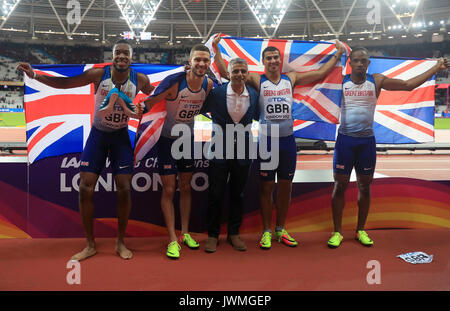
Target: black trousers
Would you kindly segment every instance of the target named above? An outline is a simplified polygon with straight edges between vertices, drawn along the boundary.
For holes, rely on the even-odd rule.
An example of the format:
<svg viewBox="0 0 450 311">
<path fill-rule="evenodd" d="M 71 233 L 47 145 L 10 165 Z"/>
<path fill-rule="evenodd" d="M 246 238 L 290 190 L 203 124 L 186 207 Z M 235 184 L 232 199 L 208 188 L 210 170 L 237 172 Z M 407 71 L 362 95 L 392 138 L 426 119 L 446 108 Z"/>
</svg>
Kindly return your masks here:
<svg viewBox="0 0 450 311">
<path fill-rule="evenodd" d="M 248 177 L 250 164 L 246 165 L 239 164 L 238 160 L 228 160 L 224 163 L 217 163 L 210 160 L 209 177 L 209 191 L 208 195 L 207 224 L 208 236 L 218 238 L 220 231 L 220 224 L 222 211 L 228 182 L 230 186 L 229 199 L 230 204 L 228 215 L 228 235 L 234 235 L 239 234 L 239 229 L 242 223 L 243 205 L 243 193 Z"/>
</svg>

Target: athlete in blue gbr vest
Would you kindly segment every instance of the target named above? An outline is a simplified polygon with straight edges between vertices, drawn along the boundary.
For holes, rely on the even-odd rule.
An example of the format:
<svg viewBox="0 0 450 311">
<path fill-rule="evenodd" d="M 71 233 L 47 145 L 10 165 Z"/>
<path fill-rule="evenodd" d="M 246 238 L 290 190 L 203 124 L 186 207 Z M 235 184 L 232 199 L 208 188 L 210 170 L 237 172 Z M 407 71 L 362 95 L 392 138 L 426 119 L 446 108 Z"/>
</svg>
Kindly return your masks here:
<svg viewBox="0 0 450 311">
<path fill-rule="evenodd" d="M 382 89 L 393 91 L 411 91 L 428 80 L 438 71 L 447 69 L 449 65 L 446 59 L 439 59 L 436 65 L 427 71 L 409 80 L 393 79 L 380 74 L 367 74 L 367 70 L 370 63 L 368 51 L 362 47 L 357 47 L 352 50 L 350 57 L 351 74 L 344 77 L 343 82 L 343 98 L 341 108 L 340 126 L 335 146 L 333 165 L 335 183 L 332 198 L 332 210 L 334 226 L 334 232 L 328 242 L 329 248 L 338 248 L 343 239 L 342 232 L 342 214 L 345 203 L 345 193 L 349 182 L 352 169 L 355 168 L 358 188 L 358 219 L 356 231 L 356 238 L 363 246 L 372 246 L 374 242 L 363 229 L 369 212 L 370 202 L 370 185 L 373 179 L 376 162 L 376 145 L 373 128 L 374 116 L 377 99 Z"/>
<path fill-rule="evenodd" d="M 94 189 L 100 174 L 104 168 L 107 156 L 109 155 L 116 185 L 118 202 L 117 208 L 118 214 L 118 236 L 115 250 L 122 259 L 130 259 L 133 253 L 125 247 L 124 238 L 131 206 L 130 188 L 134 157 L 128 133 L 128 117 L 138 117 L 142 112 L 142 106 L 135 109 L 131 102 L 140 90 L 145 94 L 150 94 L 154 89 L 146 75 L 136 72 L 130 68 L 132 57 L 132 48 L 128 41 L 120 40 L 113 46 L 113 65 L 100 68 L 92 68 L 77 76 L 69 77 L 53 77 L 36 74 L 28 63 L 20 63 L 17 69 L 26 73 L 28 77 L 36 80 L 51 87 L 65 89 L 94 84 L 95 92 L 95 113 L 92 127 L 82 155 L 80 170 L 79 203 L 80 212 L 87 240 L 87 245 L 85 249 L 74 255 L 71 259 L 80 261 L 97 254 L 93 230 L 94 210 Z"/>
<path fill-rule="evenodd" d="M 260 166 L 260 202 L 263 224 L 263 234 L 259 244 L 262 249 L 270 249 L 272 238 L 271 221 L 273 204 L 272 200 L 276 174 L 277 174 L 278 192 L 276 203 L 276 223 L 274 235 L 277 241 L 291 247 L 297 246 L 298 242 L 288 234 L 284 227 L 288 208 L 290 204 L 292 183 L 295 174 L 297 154 L 295 140 L 293 134 L 292 103 L 293 99 L 293 88 L 298 85 L 305 85 L 325 78 L 331 71 L 344 52 L 344 46 L 337 40 L 336 45 L 337 52 L 319 70 L 302 73 L 292 72 L 281 74 L 282 61 L 280 51 L 275 47 L 269 46 L 262 51 L 262 60 L 265 70 L 264 74 L 249 73 L 247 83 L 259 92 L 260 127 L 259 132 L 259 140 L 266 140 L 268 144 L 268 151 L 271 152 L 271 136 L 278 136 L 279 146 L 279 164 L 275 169 L 263 170 L 262 163 L 271 160 L 258 159 Z M 229 77 L 219 49 L 215 48 L 215 61 L 223 77 Z M 220 42 L 220 33 L 215 39 L 215 47 Z M 278 134 L 274 133 L 274 128 L 278 127 Z"/>
<path fill-rule="evenodd" d="M 164 79 L 155 91 L 155 95 L 144 101 L 148 108 L 165 99 L 167 115 L 156 147 L 158 156 L 158 167 L 162 182 L 162 190 L 161 205 L 170 241 L 167 248 L 166 255 L 173 260 L 180 257 L 181 243 L 192 249 L 198 249 L 199 245 L 189 233 L 189 222 L 191 207 L 191 181 L 194 169 L 193 151 L 194 131 L 194 118 L 200 111 L 206 98 L 213 86 L 212 80 L 205 76 L 211 61 L 210 51 L 205 45 L 197 44 L 191 50 L 189 61 L 190 69 L 187 73 L 178 73 Z M 184 153 L 179 160 L 178 155 L 172 154 L 172 145 L 179 137 L 179 133 L 171 133 L 177 125 L 183 125 L 189 131 L 191 146 L 191 154 L 186 157 Z M 178 173 L 178 186 L 180 194 L 181 236 L 177 239 L 175 227 L 175 217 L 173 201 L 176 188 L 176 177 Z"/>
</svg>

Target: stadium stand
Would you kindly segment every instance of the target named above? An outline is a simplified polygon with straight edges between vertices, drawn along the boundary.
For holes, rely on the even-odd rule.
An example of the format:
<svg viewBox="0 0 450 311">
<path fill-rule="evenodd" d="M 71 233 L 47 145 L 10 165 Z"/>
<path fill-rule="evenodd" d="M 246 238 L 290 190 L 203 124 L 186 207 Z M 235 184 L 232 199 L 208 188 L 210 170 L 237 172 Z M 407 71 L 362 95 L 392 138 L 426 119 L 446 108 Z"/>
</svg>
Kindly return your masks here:
<svg viewBox="0 0 450 311">
<path fill-rule="evenodd" d="M 18 108 L 19 109 L 23 108 L 23 88 L 19 87 L 9 87 L 3 86 L 0 90 L 0 108 L 9 108 L 14 109 Z"/>
<path fill-rule="evenodd" d="M 22 76 L 15 71 L 18 61 L 24 61 L 33 64 L 77 64 L 100 63 L 111 61 L 112 55 L 111 47 L 104 47 L 81 45 L 70 46 L 43 44 L 38 45 L 28 44 L 23 44 L 4 41 L 0 53 L 0 81 L 22 81 Z M 445 57 L 450 58 L 450 54 L 440 55 L 439 51 L 448 51 L 450 47 L 450 43 L 446 42 L 439 43 L 427 43 L 419 45 L 400 45 L 380 46 L 370 47 L 369 51 L 372 56 L 422 57 Z M 133 61 L 141 63 L 184 64 L 188 62 L 190 47 L 186 46 L 178 49 L 148 48 L 137 46 L 134 50 Z M 450 83 L 450 79 L 447 72 L 443 72 L 437 75 L 437 83 Z"/>
<path fill-rule="evenodd" d="M 0 55 L 0 81 L 20 81 L 21 79 L 21 75 L 17 73 L 15 69 L 18 63 L 19 62 L 11 58 L 3 56 Z"/>
</svg>

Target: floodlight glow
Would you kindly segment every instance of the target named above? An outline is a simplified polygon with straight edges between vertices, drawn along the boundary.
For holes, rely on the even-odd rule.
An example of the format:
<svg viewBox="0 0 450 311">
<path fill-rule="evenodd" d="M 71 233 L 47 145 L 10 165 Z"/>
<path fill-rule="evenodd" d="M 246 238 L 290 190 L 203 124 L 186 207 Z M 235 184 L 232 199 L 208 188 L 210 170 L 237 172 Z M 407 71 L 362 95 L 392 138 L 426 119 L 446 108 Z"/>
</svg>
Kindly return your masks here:
<svg viewBox="0 0 450 311">
<path fill-rule="evenodd" d="M 278 27 L 287 11 L 287 9 L 290 4 L 291 0 L 246 0 L 247 4 L 255 16 L 261 26 L 267 28 L 276 28 Z"/>
<path fill-rule="evenodd" d="M 157 1 L 153 0 L 115 0 L 117 5 L 128 25 L 130 29 L 134 32 L 138 33 L 145 30 L 153 19 L 154 16 L 162 0 Z"/>
<path fill-rule="evenodd" d="M 396 1 L 392 0 L 388 0 L 388 4 L 394 12 L 395 11 L 396 15 L 400 17 L 408 17 L 412 15 L 419 3 L 421 1 L 413 0 L 405 0 L 401 1 L 397 0 Z"/>
<path fill-rule="evenodd" d="M 14 10 L 21 0 L 2 0 L 3 3 L 1 7 L 0 8 L 0 18 L 3 19 L 7 19 L 9 16 Z"/>
</svg>

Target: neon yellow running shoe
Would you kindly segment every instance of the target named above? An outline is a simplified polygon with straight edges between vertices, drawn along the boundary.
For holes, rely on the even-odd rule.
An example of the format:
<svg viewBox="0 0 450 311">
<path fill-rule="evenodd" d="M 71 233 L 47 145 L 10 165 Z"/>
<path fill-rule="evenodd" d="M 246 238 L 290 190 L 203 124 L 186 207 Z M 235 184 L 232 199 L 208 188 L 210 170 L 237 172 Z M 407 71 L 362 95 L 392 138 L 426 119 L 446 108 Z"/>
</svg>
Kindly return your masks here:
<svg viewBox="0 0 450 311">
<path fill-rule="evenodd" d="M 272 234 L 269 232 L 264 232 L 263 234 L 259 246 L 260 244 L 260 248 L 264 249 L 268 249 L 267 250 L 271 248 L 271 244 Z"/>
<path fill-rule="evenodd" d="M 179 242 L 186 245 L 191 249 L 198 249 L 199 247 L 199 243 L 198 243 L 192 238 L 190 234 L 186 233 L 179 237 Z"/>
<path fill-rule="evenodd" d="M 338 232 L 333 232 L 332 236 L 329 240 L 328 243 L 328 247 L 333 248 L 335 248 L 339 247 L 343 239 L 343 236 Z"/>
<path fill-rule="evenodd" d="M 180 257 L 180 253 L 181 247 L 178 243 L 177 241 L 171 241 L 173 242 L 169 243 L 168 248 L 166 254 L 169 258 L 173 259 L 177 259 Z"/>
<path fill-rule="evenodd" d="M 275 237 L 277 241 L 291 247 L 294 247 L 298 245 L 298 242 L 293 239 L 284 228 L 282 231 L 275 231 Z"/>
<path fill-rule="evenodd" d="M 369 237 L 367 233 L 363 230 L 358 230 L 356 234 L 356 235 L 355 239 L 359 241 L 362 245 L 367 246 L 369 247 L 373 245 L 374 243 Z"/>
</svg>

